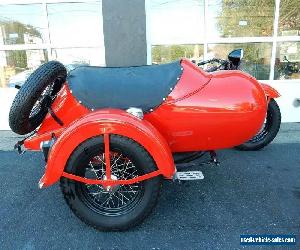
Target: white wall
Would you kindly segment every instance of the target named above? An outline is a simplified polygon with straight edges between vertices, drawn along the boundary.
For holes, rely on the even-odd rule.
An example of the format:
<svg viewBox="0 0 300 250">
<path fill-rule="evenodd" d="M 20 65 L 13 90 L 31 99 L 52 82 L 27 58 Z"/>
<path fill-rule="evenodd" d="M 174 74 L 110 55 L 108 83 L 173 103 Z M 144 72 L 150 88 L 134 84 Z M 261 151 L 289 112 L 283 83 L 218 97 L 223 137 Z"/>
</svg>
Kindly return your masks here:
<svg viewBox="0 0 300 250">
<path fill-rule="evenodd" d="M 278 98 L 278 103 L 280 107 L 282 115 L 282 121 L 285 122 L 300 122 L 300 79 L 297 81 L 293 80 L 289 82 L 287 81 L 280 81 L 266 82 L 269 84 L 277 90 L 281 95 L 282 96 Z M 298 103 L 297 99 L 299 99 Z"/>
<path fill-rule="evenodd" d="M 285 82 L 277 81 L 272 83 L 268 82 L 271 85 L 282 95 L 278 100 L 279 105 L 282 113 L 282 122 L 300 122 L 300 100 L 299 100 L 298 104 L 299 106 L 295 105 L 297 97 L 300 98 L 300 79 L 299 82 L 295 81 L 289 82 Z M 16 89 L 12 88 L 0 88 L 0 130 L 9 130 L 8 119 L 9 110 L 12 102 L 17 91 Z"/>
<path fill-rule="evenodd" d="M 17 89 L 13 88 L 0 88 L 0 130 L 10 130 L 8 123 L 8 119 L 10 107 L 13 100 L 17 92 Z"/>
</svg>

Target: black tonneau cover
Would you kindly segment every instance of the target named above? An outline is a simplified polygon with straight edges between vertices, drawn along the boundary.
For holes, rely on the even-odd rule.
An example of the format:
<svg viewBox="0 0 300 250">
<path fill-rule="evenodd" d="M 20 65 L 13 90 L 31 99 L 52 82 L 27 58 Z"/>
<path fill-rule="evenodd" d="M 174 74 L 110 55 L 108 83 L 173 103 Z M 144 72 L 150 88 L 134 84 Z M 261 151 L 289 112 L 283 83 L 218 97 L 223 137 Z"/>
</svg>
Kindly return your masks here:
<svg viewBox="0 0 300 250">
<path fill-rule="evenodd" d="M 126 109 L 132 107 L 141 108 L 145 113 L 158 106 L 163 102 L 163 98 L 167 97 L 178 81 L 182 73 L 182 67 L 179 61 L 173 63 L 158 65 L 127 67 L 105 67 L 83 66 L 77 68 L 71 71 L 67 79 L 68 84 L 73 94 L 77 100 L 82 102 L 83 105 L 90 109 L 111 108 Z"/>
</svg>

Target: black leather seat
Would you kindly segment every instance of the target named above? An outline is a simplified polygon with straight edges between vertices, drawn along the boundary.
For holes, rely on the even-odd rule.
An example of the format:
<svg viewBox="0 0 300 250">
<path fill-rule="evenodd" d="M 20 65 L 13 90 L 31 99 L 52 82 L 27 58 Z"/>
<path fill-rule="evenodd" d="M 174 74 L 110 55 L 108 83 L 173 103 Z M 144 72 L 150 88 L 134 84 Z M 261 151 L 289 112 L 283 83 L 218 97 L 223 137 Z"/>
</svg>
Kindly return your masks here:
<svg viewBox="0 0 300 250">
<path fill-rule="evenodd" d="M 126 109 L 130 107 L 140 108 L 145 112 L 158 106 L 162 103 L 164 98 L 172 91 L 179 79 L 182 73 L 182 67 L 179 61 L 173 63 L 158 65 L 127 67 L 105 67 L 83 66 L 77 68 L 71 71 L 67 79 L 68 84 L 73 94 L 77 100 L 82 102 L 83 105 L 90 109 L 111 108 Z"/>
</svg>

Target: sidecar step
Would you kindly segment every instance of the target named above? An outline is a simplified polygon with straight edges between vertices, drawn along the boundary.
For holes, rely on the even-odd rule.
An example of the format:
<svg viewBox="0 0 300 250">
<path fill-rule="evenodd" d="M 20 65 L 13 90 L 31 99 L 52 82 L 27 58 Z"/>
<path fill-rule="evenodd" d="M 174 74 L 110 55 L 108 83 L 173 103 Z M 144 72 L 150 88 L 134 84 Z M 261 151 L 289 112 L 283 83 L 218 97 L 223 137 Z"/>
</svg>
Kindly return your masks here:
<svg viewBox="0 0 300 250">
<path fill-rule="evenodd" d="M 175 180 L 185 181 L 194 180 L 199 180 L 204 179 L 204 176 L 202 172 L 200 171 L 182 171 L 180 172 L 176 172 L 175 176 L 174 177 Z"/>
</svg>

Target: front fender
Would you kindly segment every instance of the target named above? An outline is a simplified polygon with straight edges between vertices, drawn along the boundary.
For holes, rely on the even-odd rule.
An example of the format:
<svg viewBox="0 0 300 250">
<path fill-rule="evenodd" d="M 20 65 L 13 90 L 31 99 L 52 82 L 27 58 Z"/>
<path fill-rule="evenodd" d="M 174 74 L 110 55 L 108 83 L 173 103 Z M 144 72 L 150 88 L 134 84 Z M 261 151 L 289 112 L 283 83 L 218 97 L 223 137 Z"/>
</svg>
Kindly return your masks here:
<svg viewBox="0 0 300 250">
<path fill-rule="evenodd" d="M 45 187 L 53 184 L 59 180 L 63 172 L 69 158 L 72 153 L 77 146 L 84 141 L 92 137 L 107 133 L 122 135 L 130 138 L 142 145 L 149 153 L 153 158 L 158 168 L 164 177 L 171 178 L 175 171 L 174 161 L 169 146 L 166 141 L 156 128 L 152 126 L 149 122 L 139 119 L 124 111 L 112 109 L 103 109 L 86 115 L 69 126 L 59 137 L 51 149 L 49 155 L 45 173 L 40 182 L 40 187 Z"/>
<path fill-rule="evenodd" d="M 280 96 L 279 92 L 272 87 L 270 85 L 261 83 L 262 86 L 265 93 L 269 100 L 270 98 L 272 99 L 280 97 Z"/>
</svg>

